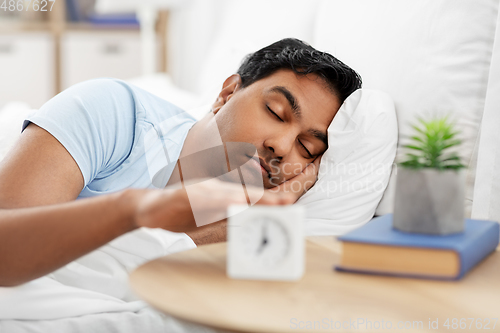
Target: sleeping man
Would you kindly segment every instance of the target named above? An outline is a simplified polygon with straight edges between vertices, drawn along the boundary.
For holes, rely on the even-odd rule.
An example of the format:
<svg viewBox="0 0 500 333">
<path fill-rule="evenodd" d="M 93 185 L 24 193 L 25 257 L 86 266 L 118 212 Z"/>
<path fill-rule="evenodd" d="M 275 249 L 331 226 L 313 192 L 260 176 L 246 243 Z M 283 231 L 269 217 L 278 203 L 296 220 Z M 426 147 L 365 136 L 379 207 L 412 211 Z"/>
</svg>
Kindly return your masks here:
<svg viewBox="0 0 500 333">
<path fill-rule="evenodd" d="M 4 216 L 0 223 L 0 285 L 17 285 L 49 273 L 124 234 L 139 227 L 161 228 L 179 233 L 174 236 L 197 245 L 222 241 L 226 238 L 226 220 L 197 227 L 189 204 L 195 199 L 209 209 L 225 210 L 229 204 L 242 203 L 235 193 L 242 187 L 230 182 L 211 182 L 209 186 L 199 186 L 189 194 L 184 183 L 187 179 L 210 179 L 228 172 L 229 162 L 212 154 L 195 154 L 232 142 L 249 143 L 256 151 L 247 153 L 244 148 L 240 153 L 247 161 L 252 160 L 264 189 L 260 204 L 289 204 L 294 202 L 315 183 L 321 156 L 328 146 L 327 129 L 344 100 L 362 85 L 357 73 L 329 54 L 320 52 L 298 40 L 285 38 L 248 56 L 235 74 L 226 79 L 209 113 L 198 122 L 188 114 L 168 102 L 123 81 L 112 79 L 98 79 L 77 84 L 54 97 L 24 123 L 23 132 L 15 147 L 0 165 L 0 207 Z M 247 185 L 247 201 L 257 189 Z M 193 163 L 175 163 L 182 158 Z"/>
</svg>

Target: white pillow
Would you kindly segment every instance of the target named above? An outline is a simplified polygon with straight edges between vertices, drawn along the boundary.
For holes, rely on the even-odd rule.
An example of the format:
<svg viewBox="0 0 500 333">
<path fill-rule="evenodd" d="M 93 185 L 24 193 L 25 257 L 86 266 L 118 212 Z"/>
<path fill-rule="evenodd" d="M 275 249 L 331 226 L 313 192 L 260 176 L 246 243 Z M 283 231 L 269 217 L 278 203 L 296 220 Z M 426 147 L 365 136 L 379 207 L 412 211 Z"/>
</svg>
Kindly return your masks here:
<svg viewBox="0 0 500 333">
<path fill-rule="evenodd" d="M 374 90 L 361 89 L 356 91 L 347 98 L 334 118 L 328 129 L 328 139 L 329 147 L 322 157 L 317 183 L 310 190 L 299 199 L 298 204 L 304 205 L 306 209 L 306 222 L 305 229 L 307 235 L 340 235 L 350 231 L 368 222 L 373 216 L 387 186 L 396 154 L 398 135 L 398 128 L 394 104 L 390 96 L 383 92 Z"/>
<path fill-rule="evenodd" d="M 458 1 L 454 0 L 323 0 L 317 15 L 313 46 L 331 53 L 356 70 L 363 79 L 363 87 L 385 91 L 392 97 L 396 106 L 402 144 L 414 133 L 411 127 L 419 115 L 425 118 L 435 115 L 449 114 L 461 132 L 462 145 L 459 153 L 467 165 L 471 159 L 483 111 L 499 6 L 499 0 Z M 390 190 L 376 212 L 380 215 L 391 212 L 394 207 L 389 199 L 395 195 Z M 470 172 L 465 195 L 471 198 L 474 174 Z M 388 187 L 394 188 L 394 179 Z M 465 202 L 470 207 L 470 199 Z M 403 151 L 398 151 L 399 158 Z"/>
</svg>

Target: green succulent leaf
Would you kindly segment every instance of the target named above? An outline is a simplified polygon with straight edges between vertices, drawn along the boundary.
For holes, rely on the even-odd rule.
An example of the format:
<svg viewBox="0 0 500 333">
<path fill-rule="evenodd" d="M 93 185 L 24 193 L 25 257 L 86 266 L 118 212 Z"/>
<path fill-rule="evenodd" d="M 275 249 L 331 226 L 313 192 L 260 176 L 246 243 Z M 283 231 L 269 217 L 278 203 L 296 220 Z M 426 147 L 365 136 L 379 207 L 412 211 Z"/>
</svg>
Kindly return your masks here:
<svg viewBox="0 0 500 333">
<path fill-rule="evenodd" d="M 414 145 L 406 145 L 403 147 L 407 148 L 417 150 L 423 151 L 425 147 L 421 147 Z"/>
<path fill-rule="evenodd" d="M 414 169 L 433 168 L 441 170 L 448 169 L 460 169 L 466 167 L 461 162 L 460 157 L 455 153 L 447 153 L 450 148 L 460 146 L 461 140 L 455 138 L 461 133 L 454 128 L 454 124 L 449 121 L 448 117 L 435 118 L 428 120 L 418 117 L 418 123 L 410 126 L 417 132 L 410 137 L 410 143 L 402 146 L 408 150 L 405 156 L 405 160 L 399 163 L 403 167 Z"/>
</svg>

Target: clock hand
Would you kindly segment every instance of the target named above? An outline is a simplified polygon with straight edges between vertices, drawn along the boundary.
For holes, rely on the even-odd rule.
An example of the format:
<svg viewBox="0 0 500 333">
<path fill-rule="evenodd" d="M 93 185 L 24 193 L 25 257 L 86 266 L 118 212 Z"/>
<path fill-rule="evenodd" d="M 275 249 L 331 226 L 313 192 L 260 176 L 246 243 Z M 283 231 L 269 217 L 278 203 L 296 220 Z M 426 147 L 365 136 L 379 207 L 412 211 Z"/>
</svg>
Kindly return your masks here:
<svg viewBox="0 0 500 333">
<path fill-rule="evenodd" d="M 266 246 L 268 242 L 267 235 L 267 226 L 263 226 L 262 231 L 263 229 L 262 236 L 262 241 L 260 246 L 258 250 L 258 254 L 260 254 L 263 250 L 265 246 Z"/>
</svg>

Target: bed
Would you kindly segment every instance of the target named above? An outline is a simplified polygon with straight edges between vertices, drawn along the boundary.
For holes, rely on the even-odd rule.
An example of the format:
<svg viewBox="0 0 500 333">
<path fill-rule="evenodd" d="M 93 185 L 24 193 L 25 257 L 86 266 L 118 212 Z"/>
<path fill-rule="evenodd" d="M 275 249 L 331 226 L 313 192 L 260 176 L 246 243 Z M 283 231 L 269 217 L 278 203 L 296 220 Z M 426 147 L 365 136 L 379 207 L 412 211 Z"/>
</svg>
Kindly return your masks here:
<svg viewBox="0 0 500 333">
<path fill-rule="evenodd" d="M 500 57 L 500 19 L 498 12 L 500 0 L 461 1 L 359 0 L 354 1 L 328 0 L 301 1 L 297 0 L 255 0 L 250 2 L 223 0 L 193 0 L 171 12 L 169 24 L 169 48 L 170 76 L 156 75 L 129 80 L 135 84 L 188 110 L 198 119 L 207 112 L 223 80 L 235 70 L 244 55 L 283 37 L 295 36 L 335 55 L 361 73 L 365 88 L 383 92 L 389 96 L 395 108 L 400 142 L 404 142 L 411 130 L 408 123 L 420 115 L 443 112 L 450 112 L 462 131 L 463 149 L 460 153 L 468 167 L 466 193 L 466 216 L 475 218 L 500 219 L 499 213 L 492 208 L 499 195 L 492 186 L 499 159 L 494 159 L 497 149 L 491 144 L 499 141 L 495 113 L 497 107 Z M 190 248 L 181 240 L 173 241 L 169 232 L 142 229 L 118 239 L 50 275 L 16 288 L 0 288 L 0 331 L 39 332 L 55 331 L 76 332 L 126 332 L 130 331 L 165 332 L 213 332 L 208 328 L 199 327 L 161 315 L 136 298 L 130 291 L 127 280 L 128 272 L 147 260 Z M 27 104 L 11 103 L 0 109 L 0 160 L 16 139 L 23 119 L 31 110 Z M 356 218 L 358 222 L 335 229 L 331 234 L 343 233 L 365 223 L 373 216 L 392 212 L 396 171 L 392 168 L 374 206 Z M 138 242 L 146 244 L 141 256 L 126 250 Z M 325 234 L 325 228 L 311 228 L 310 234 Z M 349 129 L 349 116 L 337 128 Z M 275 21 L 275 28 L 255 23 Z M 314 208 L 314 200 L 305 197 L 304 202 Z M 355 135 L 365 128 L 361 126 L 349 133 Z M 344 135 L 344 142 L 352 142 L 355 138 Z M 476 180 L 476 169 L 483 171 Z M 352 206 L 349 211 L 363 210 Z M 348 131 L 340 131 L 340 137 Z"/>
</svg>

